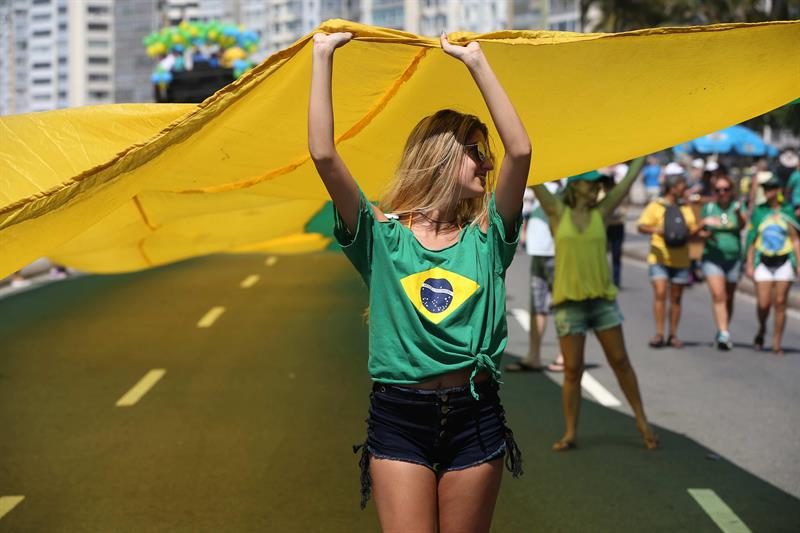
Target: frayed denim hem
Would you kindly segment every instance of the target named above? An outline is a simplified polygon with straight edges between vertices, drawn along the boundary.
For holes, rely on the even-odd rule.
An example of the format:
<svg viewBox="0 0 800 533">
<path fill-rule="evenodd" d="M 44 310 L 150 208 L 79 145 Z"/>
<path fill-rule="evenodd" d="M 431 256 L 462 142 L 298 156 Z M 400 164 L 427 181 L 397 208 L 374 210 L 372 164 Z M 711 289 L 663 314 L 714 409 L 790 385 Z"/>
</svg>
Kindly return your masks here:
<svg viewBox="0 0 800 533">
<path fill-rule="evenodd" d="M 474 462 L 470 464 L 461 466 L 448 468 L 443 472 L 456 471 L 463 470 L 469 468 L 488 462 L 502 456 L 505 451 L 507 446 L 505 442 L 494 452 L 493 452 L 486 457 Z"/>
<path fill-rule="evenodd" d="M 362 453 L 359 463 L 361 474 L 361 492 L 360 509 L 364 510 L 371 494 L 371 488 L 372 482 L 369 470 L 369 462 L 371 457 L 382 459 L 393 460 L 415 464 L 429 468 L 436 471 L 433 466 L 424 462 L 411 459 L 390 456 L 376 453 L 366 442 L 353 446 L 353 452 L 357 453 L 360 448 Z"/>
</svg>

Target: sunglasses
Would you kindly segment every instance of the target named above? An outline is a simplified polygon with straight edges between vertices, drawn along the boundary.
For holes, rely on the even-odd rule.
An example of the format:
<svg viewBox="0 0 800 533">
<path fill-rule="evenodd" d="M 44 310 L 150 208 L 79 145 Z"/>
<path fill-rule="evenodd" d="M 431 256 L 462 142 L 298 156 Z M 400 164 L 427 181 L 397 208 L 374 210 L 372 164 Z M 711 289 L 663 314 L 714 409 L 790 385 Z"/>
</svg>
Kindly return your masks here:
<svg viewBox="0 0 800 533">
<path fill-rule="evenodd" d="M 487 147 L 482 143 L 476 143 L 474 144 L 468 144 L 464 146 L 468 154 L 472 157 L 474 161 L 478 163 L 482 163 L 489 157 Z"/>
<path fill-rule="evenodd" d="M 714 190 L 718 193 L 723 193 L 730 192 L 731 189 L 729 188 L 717 188 Z"/>
</svg>

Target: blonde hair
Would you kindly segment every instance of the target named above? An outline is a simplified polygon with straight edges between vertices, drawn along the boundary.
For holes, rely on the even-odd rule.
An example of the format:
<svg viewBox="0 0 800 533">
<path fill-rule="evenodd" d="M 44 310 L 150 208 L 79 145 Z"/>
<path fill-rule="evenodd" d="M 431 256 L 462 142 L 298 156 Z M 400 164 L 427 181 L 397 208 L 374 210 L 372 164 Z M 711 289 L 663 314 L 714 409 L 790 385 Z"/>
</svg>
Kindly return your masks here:
<svg viewBox="0 0 800 533">
<path fill-rule="evenodd" d="M 562 199 L 563 203 L 572 209 L 575 205 L 576 201 L 576 182 L 569 182 L 564 189 Z M 589 207 L 592 208 L 596 207 L 599 203 L 596 197 L 593 201 L 589 203 Z"/>
<path fill-rule="evenodd" d="M 487 141 L 488 156 L 494 161 L 488 142 L 488 128 L 477 116 L 460 113 L 450 109 L 444 109 L 420 120 L 409 135 L 393 179 L 385 191 L 380 204 L 382 210 L 399 215 L 436 210 L 446 212 L 455 207 L 456 218 L 455 223 L 460 226 L 470 223 L 476 224 L 485 222 L 488 218 L 489 193 L 494 187 L 494 172 L 487 172 L 485 194 L 479 197 L 459 200 L 460 187 L 459 176 L 464 160 L 464 146 L 473 132 L 477 130 L 482 132 Z"/>
</svg>

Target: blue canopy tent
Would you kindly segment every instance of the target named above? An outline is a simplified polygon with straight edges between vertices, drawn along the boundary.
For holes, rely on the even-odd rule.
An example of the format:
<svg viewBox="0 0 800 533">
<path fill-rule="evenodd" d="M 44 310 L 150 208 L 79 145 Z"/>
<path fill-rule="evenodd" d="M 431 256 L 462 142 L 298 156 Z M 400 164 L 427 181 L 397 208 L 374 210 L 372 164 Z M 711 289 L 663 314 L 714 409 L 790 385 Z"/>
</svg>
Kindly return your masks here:
<svg viewBox="0 0 800 533">
<path fill-rule="evenodd" d="M 706 135 L 690 141 L 673 147 L 674 152 L 684 152 L 704 154 L 728 154 L 733 153 L 744 156 L 766 156 L 774 157 L 778 155 L 778 149 L 771 145 L 766 144 L 755 132 L 743 126 L 737 125 Z"/>
</svg>

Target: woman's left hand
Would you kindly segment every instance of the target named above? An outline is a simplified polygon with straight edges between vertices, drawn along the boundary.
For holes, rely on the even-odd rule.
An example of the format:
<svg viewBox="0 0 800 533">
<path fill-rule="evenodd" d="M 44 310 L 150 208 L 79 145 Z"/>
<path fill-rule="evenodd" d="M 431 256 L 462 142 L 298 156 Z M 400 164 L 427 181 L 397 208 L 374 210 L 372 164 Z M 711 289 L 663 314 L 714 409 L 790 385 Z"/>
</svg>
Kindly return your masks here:
<svg viewBox="0 0 800 533">
<path fill-rule="evenodd" d="M 482 56 L 482 51 L 478 42 L 474 41 L 469 43 L 465 46 L 451 44 L 447 39 L 447 34 L 443 31 L 440 36 L 440 40 L 443 51 L 449 55 L 466 63 L 471 60 Z"/>
</svg>

